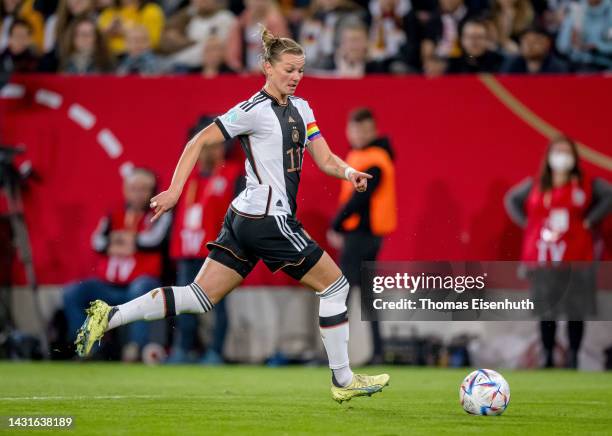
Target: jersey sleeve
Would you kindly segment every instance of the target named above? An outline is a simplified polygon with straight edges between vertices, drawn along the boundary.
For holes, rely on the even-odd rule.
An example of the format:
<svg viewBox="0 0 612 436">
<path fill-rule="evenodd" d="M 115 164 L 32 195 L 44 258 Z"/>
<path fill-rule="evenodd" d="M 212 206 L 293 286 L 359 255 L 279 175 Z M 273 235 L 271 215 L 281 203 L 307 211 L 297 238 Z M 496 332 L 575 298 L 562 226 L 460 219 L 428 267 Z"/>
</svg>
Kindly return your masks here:
<svg viewBox="0 0 612 436">
<path fill-rule="evenodd" d="M 226 140 L 228 140 L 241 135 L 248 135 L 254 132 L 256 121 L 256 117 L 257 111 L 247 100 L 237 105 L 224 114 L 218 117 L 214 120 L 215 124 L 220 128 Z"/>
<path fill-rule="evenodd" d="M 319 137 L 321 137 L 321 133 L 317 125 L 316 118 L 315 120 L 314 114 L 308 103 L 304 100 L 304 119 L 306 126 L 306 134 L 308 141 L 312 141 Z"/>
</svg>

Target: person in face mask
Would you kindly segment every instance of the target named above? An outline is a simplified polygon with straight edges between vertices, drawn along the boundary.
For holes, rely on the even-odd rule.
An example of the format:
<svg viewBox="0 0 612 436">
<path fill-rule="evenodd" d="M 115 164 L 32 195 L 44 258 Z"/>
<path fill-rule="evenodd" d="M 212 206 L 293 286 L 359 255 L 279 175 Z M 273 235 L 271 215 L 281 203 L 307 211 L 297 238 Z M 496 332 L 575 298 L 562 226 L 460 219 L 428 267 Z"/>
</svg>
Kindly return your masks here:
<svg viewBox="0 0 612 436">
<path fill-rule="evenodd" d="M 505 205 L 510 218 L 524 229 L 523 244 L 521 258 L 528 266 L 528 274 L 536 307 L 542 320 L 540 324 L 542 344 L 545 351 L 545 367 L 554 367 L 554 357 L 556 324 L 554 320 L 564 316 L 568 319 L 568 331 L 570 350 L 566 365 L 572 368 L 578 368 L 578 354 L 584 330 L 583 319 L 594 313 L 596 284 L 595 271 L 591 262 L 598 258 L 594 242 L 597 226 L 612 209 L 612 185 L 602 179 L 588 177 L 581 166 L 577 146 L 570 138 L 563 136 L 552 140 L 548 147 L 538 179 L 529 178 L 511 189 L 505 197 Z"/>
</svg>

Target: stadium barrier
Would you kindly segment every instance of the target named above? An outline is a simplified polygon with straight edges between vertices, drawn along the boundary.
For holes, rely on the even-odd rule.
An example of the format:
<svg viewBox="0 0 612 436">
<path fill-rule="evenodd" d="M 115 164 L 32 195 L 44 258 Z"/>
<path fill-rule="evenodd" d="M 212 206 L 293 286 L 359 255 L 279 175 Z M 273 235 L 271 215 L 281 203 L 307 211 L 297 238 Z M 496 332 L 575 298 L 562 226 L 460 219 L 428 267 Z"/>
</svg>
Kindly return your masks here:
<svg viewBox="0 0 612 436">
<path fill-rule="evenodd" d="M 510 186 L 537 172 L 549 137 L 563 131 L 581 142 L 585 170 L 591 175 L 612 179 L 612 131 L 609 127 L 609 96 L 612 92 L 612 78 L 603 76 L 520 77 L 467 76 L 435 79 L 372 77 L 361 80 L 304 79 L 298 94 L 308 99 L 321 130 L 335 152 L 342 157 L 349 150 L 344 131 L 348 112 L 355 107 L 370 106 L 377 116 L 381 133 L 389 136 L 396 151 L 399 219 L 399 229 L 386 240 L 381 258 L 385 260 L 513 260 L 519 256 L 521 231 L 507 219 L 501 199 Z M 264 84 L 261 77 L 226 77 L 210 80 L 194 77 L 76 77 L 35 75 L 14 77 L 0 92 L 0 132 L 3 144 L 24 144 L 28 153 L 19 159 L 30 161 L 38 178 L 30 183 L 25 197 L 27 220 L 31 232 L 35 263 L 41 284 L 58 284 L 91 275 L 94 256 L 88 242 L 100 216 L 121 200 L 121 174 L 133 166 L 146 166 L 158 172 L 162 187 L 167 184 L 189 130 L 203 114 L 219 114 L 252 95 Z M 340 181 L 322 178 L 307 157 L 300 187 L 298 216 L 312 236 L 326 248 L 325 234 L 336 207 Z M 283 274 L 272 275 L 260 265 L 247 280 L 246 285 L 292 285 L 292 281 Z M 604 241 L 612 241 L 612 222 L 604 224 Z"/>
</svg>

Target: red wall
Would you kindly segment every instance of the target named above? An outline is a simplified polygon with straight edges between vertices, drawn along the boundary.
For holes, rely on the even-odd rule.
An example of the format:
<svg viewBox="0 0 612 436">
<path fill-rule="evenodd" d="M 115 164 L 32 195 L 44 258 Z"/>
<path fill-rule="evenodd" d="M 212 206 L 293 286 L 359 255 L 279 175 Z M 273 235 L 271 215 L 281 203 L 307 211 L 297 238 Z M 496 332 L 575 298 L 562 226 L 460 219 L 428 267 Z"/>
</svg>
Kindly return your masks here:
<svg viewBox="0 0 612 436">
<path fill-rule="evenodd" d="M 386 241 L 381 258 L 388 260 L 501 260 L 518 258 L 521 232 L 509 222 L 503 209 L 502 196 L 511 185 L 536 172 L 548 140 L 505 107 L 476 76 L 434 79 L 373 77 L 363 80 L 304 79 L 297 94 L 308 99 L 322 132 L 335 152 L 342 157 L 349 149 L 343 132 L 348 111 L 357 106 L 371 106 L 378 117 L 380 130 L 391 137 L 397 154 L 400 229 Z M 41 179 L 26 192 L 27 214 L 38 274 L 42 283 L 60 283 L 90 274 L 93 258 L 88 239 L 100 216 L 121 200 L 120 166 L 127 161 L 155 169 L 166 187 L 186 137 L 186 133 L 200 115 L 220 113 L 255 93 L 264 83 L 256 77 L 207 80 L 195 77 L 144 78 L 33 76 L 15 78 L 13 82 L 26 88 L 23 97 L 0 99 L 2 143 L 24 144 Z M 594 149 L 612 156 L 612 134 L 609 103 L 612 99 L 612 77 L 589 76 L 544 78 L 498 77 L 499 81 L 515 96 L 545 121 Z M 309 232 L 325 247 L 324 234 L 335 208 L 339 181 L 322 177 L 307 158 L 300 191 L 299 217 Z M 122 155 L 112 159 L 96 141 L 101 129 L 109 129 L 122 145 Z M 77 103 L 96 117 L 89 130 L 70 119 L 68 110 Z M 44 89 L 61 95 L 60 105 L 55 108 L 37 102 L 36 94 Z M 262 268 L 255 273 L 249 283 L 287 282 L 280 273 L 273 280 Z M 612 180 L 612 173 L 588 162 L 584 165 L 589 173 Z"/>
</svg>

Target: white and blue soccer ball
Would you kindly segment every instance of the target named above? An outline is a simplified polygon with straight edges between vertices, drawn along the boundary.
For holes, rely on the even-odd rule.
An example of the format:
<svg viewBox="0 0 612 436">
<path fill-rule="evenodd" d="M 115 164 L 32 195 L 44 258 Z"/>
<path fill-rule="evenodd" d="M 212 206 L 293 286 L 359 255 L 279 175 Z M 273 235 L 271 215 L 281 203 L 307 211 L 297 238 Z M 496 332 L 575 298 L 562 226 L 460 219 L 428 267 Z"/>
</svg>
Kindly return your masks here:
<svg viewBox="0 0 612 436">
<path fill-rule="evenodd" d="M 460 402 L 464 410 L 468 413 L 475 415 L 499 415 L 503 413 L 508 406 L 510 399 L 510 389 L 508 384 L 502 375 L 495 371 L 488 369 L 479 369 L 469 374 L 462 382 L 460 388 Z"/>
</svg>

